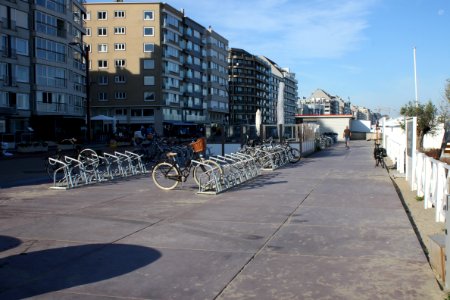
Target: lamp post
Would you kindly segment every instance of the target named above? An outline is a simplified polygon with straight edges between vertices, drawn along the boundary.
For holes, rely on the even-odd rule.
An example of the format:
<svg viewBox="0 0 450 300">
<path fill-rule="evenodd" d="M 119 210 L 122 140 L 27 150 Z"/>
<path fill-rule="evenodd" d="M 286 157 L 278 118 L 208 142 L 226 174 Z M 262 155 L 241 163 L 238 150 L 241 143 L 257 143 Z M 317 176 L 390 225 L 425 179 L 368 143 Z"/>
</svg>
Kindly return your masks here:
<svg viewBox="0 0 450 300">
<path fill-rule="evenodd" d="M 86 108 L 87 142 L 90 143 L 92 139 L 91 120 L 90 98 L 90 87 L 89 66 L 89 50 L 87 46 L 83 45 L 79 42 L 72 42 L 68 45 L 74 46 L 78 46 L 80 50 L 81 54 L 85 61 L 85 66 L 86 88 Z"/>
</svg>

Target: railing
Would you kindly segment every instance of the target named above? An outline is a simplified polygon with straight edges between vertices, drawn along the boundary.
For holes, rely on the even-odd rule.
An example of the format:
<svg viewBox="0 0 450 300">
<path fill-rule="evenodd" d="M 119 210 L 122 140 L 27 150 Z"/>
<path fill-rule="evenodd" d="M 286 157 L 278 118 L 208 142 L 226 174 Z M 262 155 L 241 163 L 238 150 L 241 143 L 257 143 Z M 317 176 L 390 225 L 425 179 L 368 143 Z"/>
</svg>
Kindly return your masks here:
<svg viewBox="0 0 450 300">
<path fill-rule="evenodd" d="M 449 174 L 450 166 L 445 163 L 432 158 L 420 152 L 416 151 L 416 162 L 413 182 L 415 182 L 414 188 L 417 190 L 417 196 L 424 198 L 424 208 L 435 208 L 435 218 L 436 222 L 445 222 L 445 212 L 446 200 L 448 193 Z"/>
<path fill-rule="evenodd" d="M 416 191 L 418 197 L 424 197 L 424 209 L 435 208 L 435 222 L 445 222 L 445 209 L 447 196 L 449 193 L 450 165 L 432 158 L 419 151 L 415 152 L 416 157 L 415 162 L 412 166 L 412 173 L 411 182 L 412 190 Z M 406 136 L 386 136 L 386 148 L 388 157 L 396 163 L 396 168 L 399 173 L 404 174 L 406 170 L 405 168 L 406 154 Z"/>
<path fill-rule="evenodd" d="M 405 161 L 406 141 L 406 137 L 404 136 L 386 136 L 386 142 L 385 147 L 387 152 L 387 156 L 395 163 L 396 167 L 396 169 L 399 173 L 404 174 L 405 172 Z"/>
</svg>

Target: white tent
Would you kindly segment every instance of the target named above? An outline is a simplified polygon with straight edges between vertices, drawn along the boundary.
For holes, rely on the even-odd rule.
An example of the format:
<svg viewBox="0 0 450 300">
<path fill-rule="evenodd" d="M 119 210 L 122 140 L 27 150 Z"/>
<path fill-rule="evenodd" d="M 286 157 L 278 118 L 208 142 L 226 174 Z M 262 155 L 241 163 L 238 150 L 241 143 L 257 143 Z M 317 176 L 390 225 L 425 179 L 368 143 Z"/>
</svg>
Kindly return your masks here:
<svg viewBox="0 0 450 300">
<path fill-rule="evenodd" d="M 113 117 L 110 117 L 105 115 L 98 115 L 93 117 L 92 116 L 91 121 L 114 121 L 117 120 Z"/>
</svg>

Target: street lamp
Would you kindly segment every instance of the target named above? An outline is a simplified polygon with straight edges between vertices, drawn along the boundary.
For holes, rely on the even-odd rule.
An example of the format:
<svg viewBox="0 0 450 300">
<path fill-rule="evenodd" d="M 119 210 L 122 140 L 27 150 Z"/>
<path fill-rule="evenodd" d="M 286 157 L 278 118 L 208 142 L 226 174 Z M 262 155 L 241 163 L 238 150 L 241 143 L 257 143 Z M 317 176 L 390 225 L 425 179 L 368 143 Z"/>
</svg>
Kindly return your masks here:
<svg viewBox="0 0 450 300">
<path fill-rule="evenodd" d="M 78 46 L 80 50 L 81 54 L 85 61 L 85 66 L 86 88 L 86 112 L 87 134 L 87 142 L 90 143 L 91 141 L 91 136 L 92 132 L 91 127 L 91 119 L 90 98 L 90 87 L 89 66 L 89 51 L 88 46 L 84 45 L 79 42 L 70 42 L 69 45 L 74 46 Z"/>
</svg>

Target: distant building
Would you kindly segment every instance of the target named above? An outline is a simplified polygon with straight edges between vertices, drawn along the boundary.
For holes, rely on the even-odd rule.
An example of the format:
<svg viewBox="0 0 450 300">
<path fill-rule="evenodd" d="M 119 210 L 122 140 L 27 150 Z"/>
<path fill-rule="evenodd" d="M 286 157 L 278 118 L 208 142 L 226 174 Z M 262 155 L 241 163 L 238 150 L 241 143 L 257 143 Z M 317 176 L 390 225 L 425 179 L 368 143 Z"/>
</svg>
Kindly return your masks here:
<svg viewBox="0 0 450 300">
<path fill-rule="evenodd" d="M 16 143 L 20 141 L 24 132 L 33 133 L 38 139 L 59 139 L 81 135 L 82 128 L 85 124 L 86 91 L 85 87 L 86 75 L 84 62 L 80 52 L 73 48 L 70 43 L 82 43 L 84 32 L 82 16 L 86 13 L 83 6 L 84 1 L 0 1 L 0 10 L 0 136 L 7 134 L 15 138 Z"/>
<path fill-rule="evenodd" d="M 309 98 L 300 100 L 299 102 L 300 108 L 300 113 L 305 115 L 309 114 L 316 115 L 334 115 L 349 114 L 351 105 L 349 101 L 345 101 L 338 96 L 333 96 L 321 89 L 316 89 Z"/>
<path fill-rule="evenodd" d="M 86 41 L 90 46 L 92 84 L 91 88 L 92 108 L 93 115 L 101 114 L 113 117 L 121 124 L 137 130 L 141 125 L 152 126 L 160 134 L 176 134 L 176 127 L 201 127 L 209 123 L 226 123 L 229 109 L 229 102 L 227 90 L 228 78 L 228 64 L 227 60 L 228 40 L 210 28 L 206 28 L 190 18 L 186 17 L 183 10 L 178 10 L 165 3 L 157 2 L 104 2 L 84 4 L 87 10 L 86 28 L 87 34 Z"/>
<path fill-rule="evenodd" d="M 273 61 L 264 56 L 258 56 L 265 61 L 270 65 L 271 69 L 269 92 L 270 114 L 271 118 L 267 124 L 273 124 L 277 123 L 276 117 L 277 115 L 277 103 L 279 94 L 279 90 L 280 82 L 284 82 L 284 89 L 283 93 L 284 101 L 284 120 L 285 124 L 295 124 L 295 116 L 297 112 L 297 103 L 296 105 L 298 90 L 298 82 L 295 77 L 295 73 L 290 72 L 289 68 L 281 68 Z"/>
</svg>

